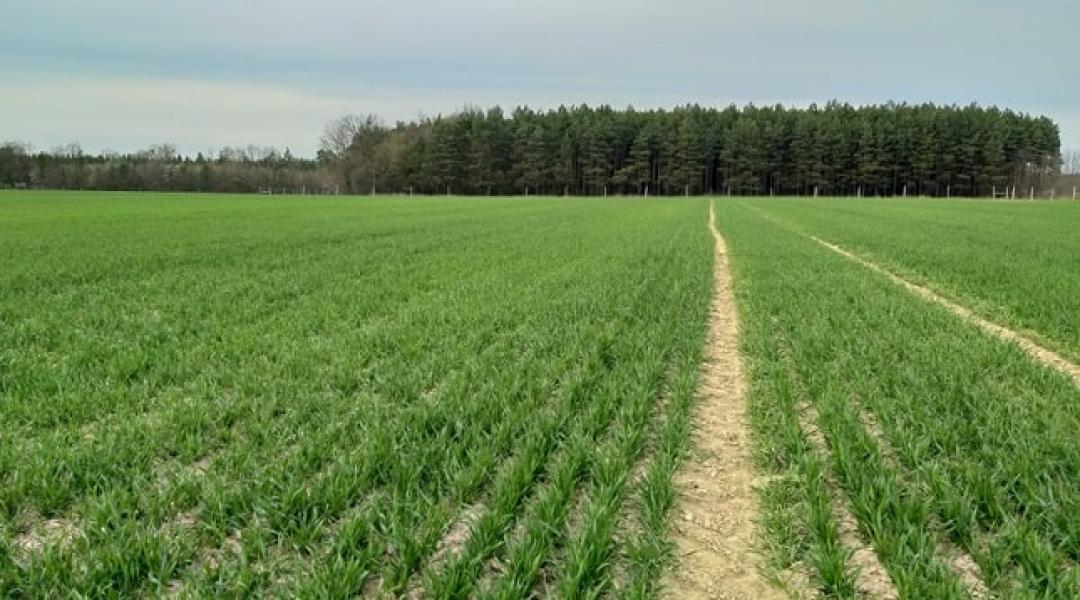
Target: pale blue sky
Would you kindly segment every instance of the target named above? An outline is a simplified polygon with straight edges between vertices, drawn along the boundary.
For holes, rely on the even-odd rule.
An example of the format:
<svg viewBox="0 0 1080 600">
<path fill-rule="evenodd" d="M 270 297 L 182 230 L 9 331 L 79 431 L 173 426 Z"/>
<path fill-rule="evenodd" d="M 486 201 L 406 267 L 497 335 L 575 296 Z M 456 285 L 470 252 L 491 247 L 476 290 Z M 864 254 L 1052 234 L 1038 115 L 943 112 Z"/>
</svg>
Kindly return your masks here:
<svg viewBox="0 0 1080 600">
<path fill-rule="evenodd" d="M 755 102 L 803 105 L 835 98 L 857 103 L 895 101 L 996 104 L 1052 117 L 1062 126 L 1063 147 L 1080 150 L 1080 1 L 1072 0 L 756 0 L 659 0 L 429 1 L 264 0 L 256 1 L 8 0 L 2 8 L 4 33 L 0 38 L 0 139 L 26 140 L 41 148 L 76 140 L 89 150 L 130 150 L 169 140 L 189 152 L 250 143 L 289 146 L 294 152 L 313 155 L 322 126 L 337 114 L 375 112 L 391 120 L 457 110 L 465 104 L 544 107 L 583 102 L 642 107 Z"/>
</svg>

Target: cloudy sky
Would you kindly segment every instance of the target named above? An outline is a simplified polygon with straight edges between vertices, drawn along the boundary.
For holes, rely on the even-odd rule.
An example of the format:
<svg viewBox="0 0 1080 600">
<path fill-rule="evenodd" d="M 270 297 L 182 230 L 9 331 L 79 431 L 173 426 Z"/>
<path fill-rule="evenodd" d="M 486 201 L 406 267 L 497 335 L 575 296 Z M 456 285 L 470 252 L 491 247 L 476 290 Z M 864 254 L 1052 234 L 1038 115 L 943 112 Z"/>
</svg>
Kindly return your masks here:
<svg viewBox="0 0 1080 600">
<path fill-rule="evenodd" d="M 1050 116 L 1061 125 L 1064 148 L 1080 149 L 1080 47 L 1076 42 L 1080 0 L 782 0 L 391 0 L 193 0 L 165 2 L 150 0 L 10 0 L 3 3 L 4 34 L 0 36 L 0 139 L 32 142 L 38 149 L 77 140 L 86 150 L 134 150 L 153 143 L 172 142 L 187 152 L 252 143 L 291 148 L 295 153 L 313 155 L 322 126 L 337 114 L 375 112 L 391 120 L 453 111 L 467 104 L 550 107 L 563 103 L 602 103 L 643 108 L 681 104 L 776 103 L 804 105 L 834 98 L 859 103 L 895 101 L 993 104 Z"/>
</svg>

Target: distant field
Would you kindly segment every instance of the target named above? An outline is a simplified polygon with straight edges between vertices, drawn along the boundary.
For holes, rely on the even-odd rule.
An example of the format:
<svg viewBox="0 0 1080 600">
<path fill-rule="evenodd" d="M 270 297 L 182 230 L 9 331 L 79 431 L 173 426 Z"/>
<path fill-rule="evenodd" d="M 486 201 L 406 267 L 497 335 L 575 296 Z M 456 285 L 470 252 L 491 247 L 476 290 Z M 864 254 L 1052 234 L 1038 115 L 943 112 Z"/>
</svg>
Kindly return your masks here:
<svg viewBox="0 0 1080 600">
<path fill-rule="evenodd" d="M 713 325 L 714 245 L 707 224 L 710 202 L 726 245 L 738 310 L 758 510 L 738 517 L 757 524 L 759 552 L 739 559 L 738 569 L 760 570 L 790 592 L 848 598 L 1080 597 L 1080 387 L 1067 375 L 816 240 L 832 243 L 1077 361 L 1080 351 L 1080 204 L 897 200 L 254 197 L 201 195 L 5 192 L 0 193 L 0 596 L 32 598 L 67 592 L 91 596 L 292 597 L 655 597 L 679 568 L 679 531 L 708 524 L 685 521 L 673 481 L 683 459 L 708 467 L 710 458 L 691 449 L 707 333 Z"/>
</svg>

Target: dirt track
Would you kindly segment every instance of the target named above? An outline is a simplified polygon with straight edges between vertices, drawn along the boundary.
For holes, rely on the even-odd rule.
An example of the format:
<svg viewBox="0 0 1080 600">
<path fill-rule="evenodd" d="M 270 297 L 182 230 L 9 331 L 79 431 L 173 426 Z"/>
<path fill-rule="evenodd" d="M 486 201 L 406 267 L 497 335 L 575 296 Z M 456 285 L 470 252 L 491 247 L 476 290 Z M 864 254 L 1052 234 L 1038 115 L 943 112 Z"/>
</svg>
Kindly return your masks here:
<svg viewBox="0 0 1080 600">
<path fill-rule="evenodd" d="M 1018 332 L 980 317 L 971 310 L 953 302 L 924 287 L 907 280 L 878 265 L 867 260 L 841 247 L 813 236 L 808 237 L 835 252 L 869 269 L 886 276 L 895 283 L 923 298 L 943 306 L 959 317 L 979 327 L 988 333 L 1002 340 L 1015 343 L 1028 354 L 1043 364 L 1070 377 L 1076 385 L 1080 387 L 1080 366 Z"/>
<path fill-rule="evenodd" d="M 715 226 L 713 209 L 710 203 L 709 226 L 715 241 L 714 287 L 705 360 L 701 380 L 692 451 L 675 479 L 682 496 L 675 512 L 674 540 L 679 563 L 664 585 L 664 597 L 675 599 L 715 598 L 782 599 L 785 595 L 763 579 L 756 566 L 759 555 L 754 540 L 757 499 L 753 489 L 754 475 L 751 462 L 749 429 L 745 417 L 746 382 L 738 345 L 739 326 L 725 241 Z"/>
</svg>

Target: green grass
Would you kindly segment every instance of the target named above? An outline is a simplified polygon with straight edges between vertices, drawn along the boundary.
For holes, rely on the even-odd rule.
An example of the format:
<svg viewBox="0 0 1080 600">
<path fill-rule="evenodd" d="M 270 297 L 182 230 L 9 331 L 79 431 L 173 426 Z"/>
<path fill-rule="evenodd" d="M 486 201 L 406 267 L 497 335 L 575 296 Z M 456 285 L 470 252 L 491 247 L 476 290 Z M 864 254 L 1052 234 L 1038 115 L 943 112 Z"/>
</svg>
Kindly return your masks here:
<svg viewBox="0 0 1080 600">
<path fill-rule="evenodd" d="M 1080 580 L 1074 565 L 1080 551 L 1080 489 L 1075 484 L 1080 474 L 1080 391 L 1066 377 L 1034 362 L 1017 347 L 1005 344 L 865 268 L 834 253 L 798 232 L 824 235 L 807 224 L 795 230 L 787 224 L 805 215 L 793 202 L 717 200 L 718 225 L 729 241 L 751 383 L 749 400 L 760 468 L 779 476 L 762 489 L 770 564 L 774 570 L 808 569 L 815 587 L 838 596 L 851 595 L 845 586 L 846 556 L 835 548 L 822 498 L 829 493 L 846 496 L 858 521 L 862 542 L 874 548 L 903 598 L 963 597 L 968 593 L 940 550 L 943 540 L 966 550 L 976 560 L 990 589 L 1005 596 L 1063 598 L 1080 595 Z M 796 412 L 800 400 L 813 405 L 827 447 L 826 456 L 814 450 Z M 882 426 L 881 441 L 864 425 L 866 411 Z M 822 489 L 822 468 L 834 475 L 838 489 Z M 883 221 L 882 232 L 894 226 Z"/>
<path fill-rule="evenodd" d="M 1025 331 L 1073 360 L 1080 361 L 1080 233 L 1080 202 L 995 202 L 927 200 L 897 200 L 804 199 L 763 202 L 758 205 L 762 211 L 881 264 L 958 301 L 992 320 Z"/>
<path fill-rule="evenodd" d="M 376 585 L 394 594 L 420 585 L 437 597 L 516 597 L 533 588 L 593 595 L 613 588 L 615 564 L 633 580 L 654 580 L 667 548 L 638 552 L 616 535 L 639 488 L 627 481 L 630 470 L 652 464 L 648 485 L 666 495 L 687 436 L 669 424 L 686 422 L 703 339 L 710 289 L 711 241 L 704 226 L 705 202 L 530 200 L 271 198 L 135 194 L 9 193 L 0 196 L 0 523 L 0 590 L 7 596 L 37 597 L 61 590 L 93 596 L 177 592 L 196 596 L 351 595 Z M 459 552 L 434 561 L 441 539 L 470 505 L 482 508 Z M 670 502 L 647 507 L 649 523 L 659 529 Z M 43 541 L 36 551 L 19 547 L 33 534 Z M 47 534 L 49 520 L 71 530 L 65 535 Z M 661 409 L 657 400 L 666 389 L 676 390 Z"/>
<path fill-rule="evenodd" d="M 57 596 L 332 597 L 423 592 L 432 598 L 656 597 L 672 560 L 673 475 L 687 451 L 712 287 L 713 248 L 703 199 L 339 198 L 7 192 L 0 194 L 0 596 L 20 598 Z M 884 201 L 715 199 L 717 225 L 728 241 L 749 383 L 748 412 L 761 479 L 759 523 L 767 571 L 783 580 L 795 570 L 825 597 L 860 597 L 863 574 L 836 507 L 847 507 L 857 523 L 856 543 L 872 549 L 903 598 L 963 598 L 973 592 L 951 561 L 951 548 L 972 556 L 989 591 L 1003 598 L 1080 598 L 1080 443 L 1080 392 L 1070 380 L 952 314 L 805 237 L 812 234 L 845 246 L 1076 357 L 1077 207 L 1069 204 Z"/>
</svg>

